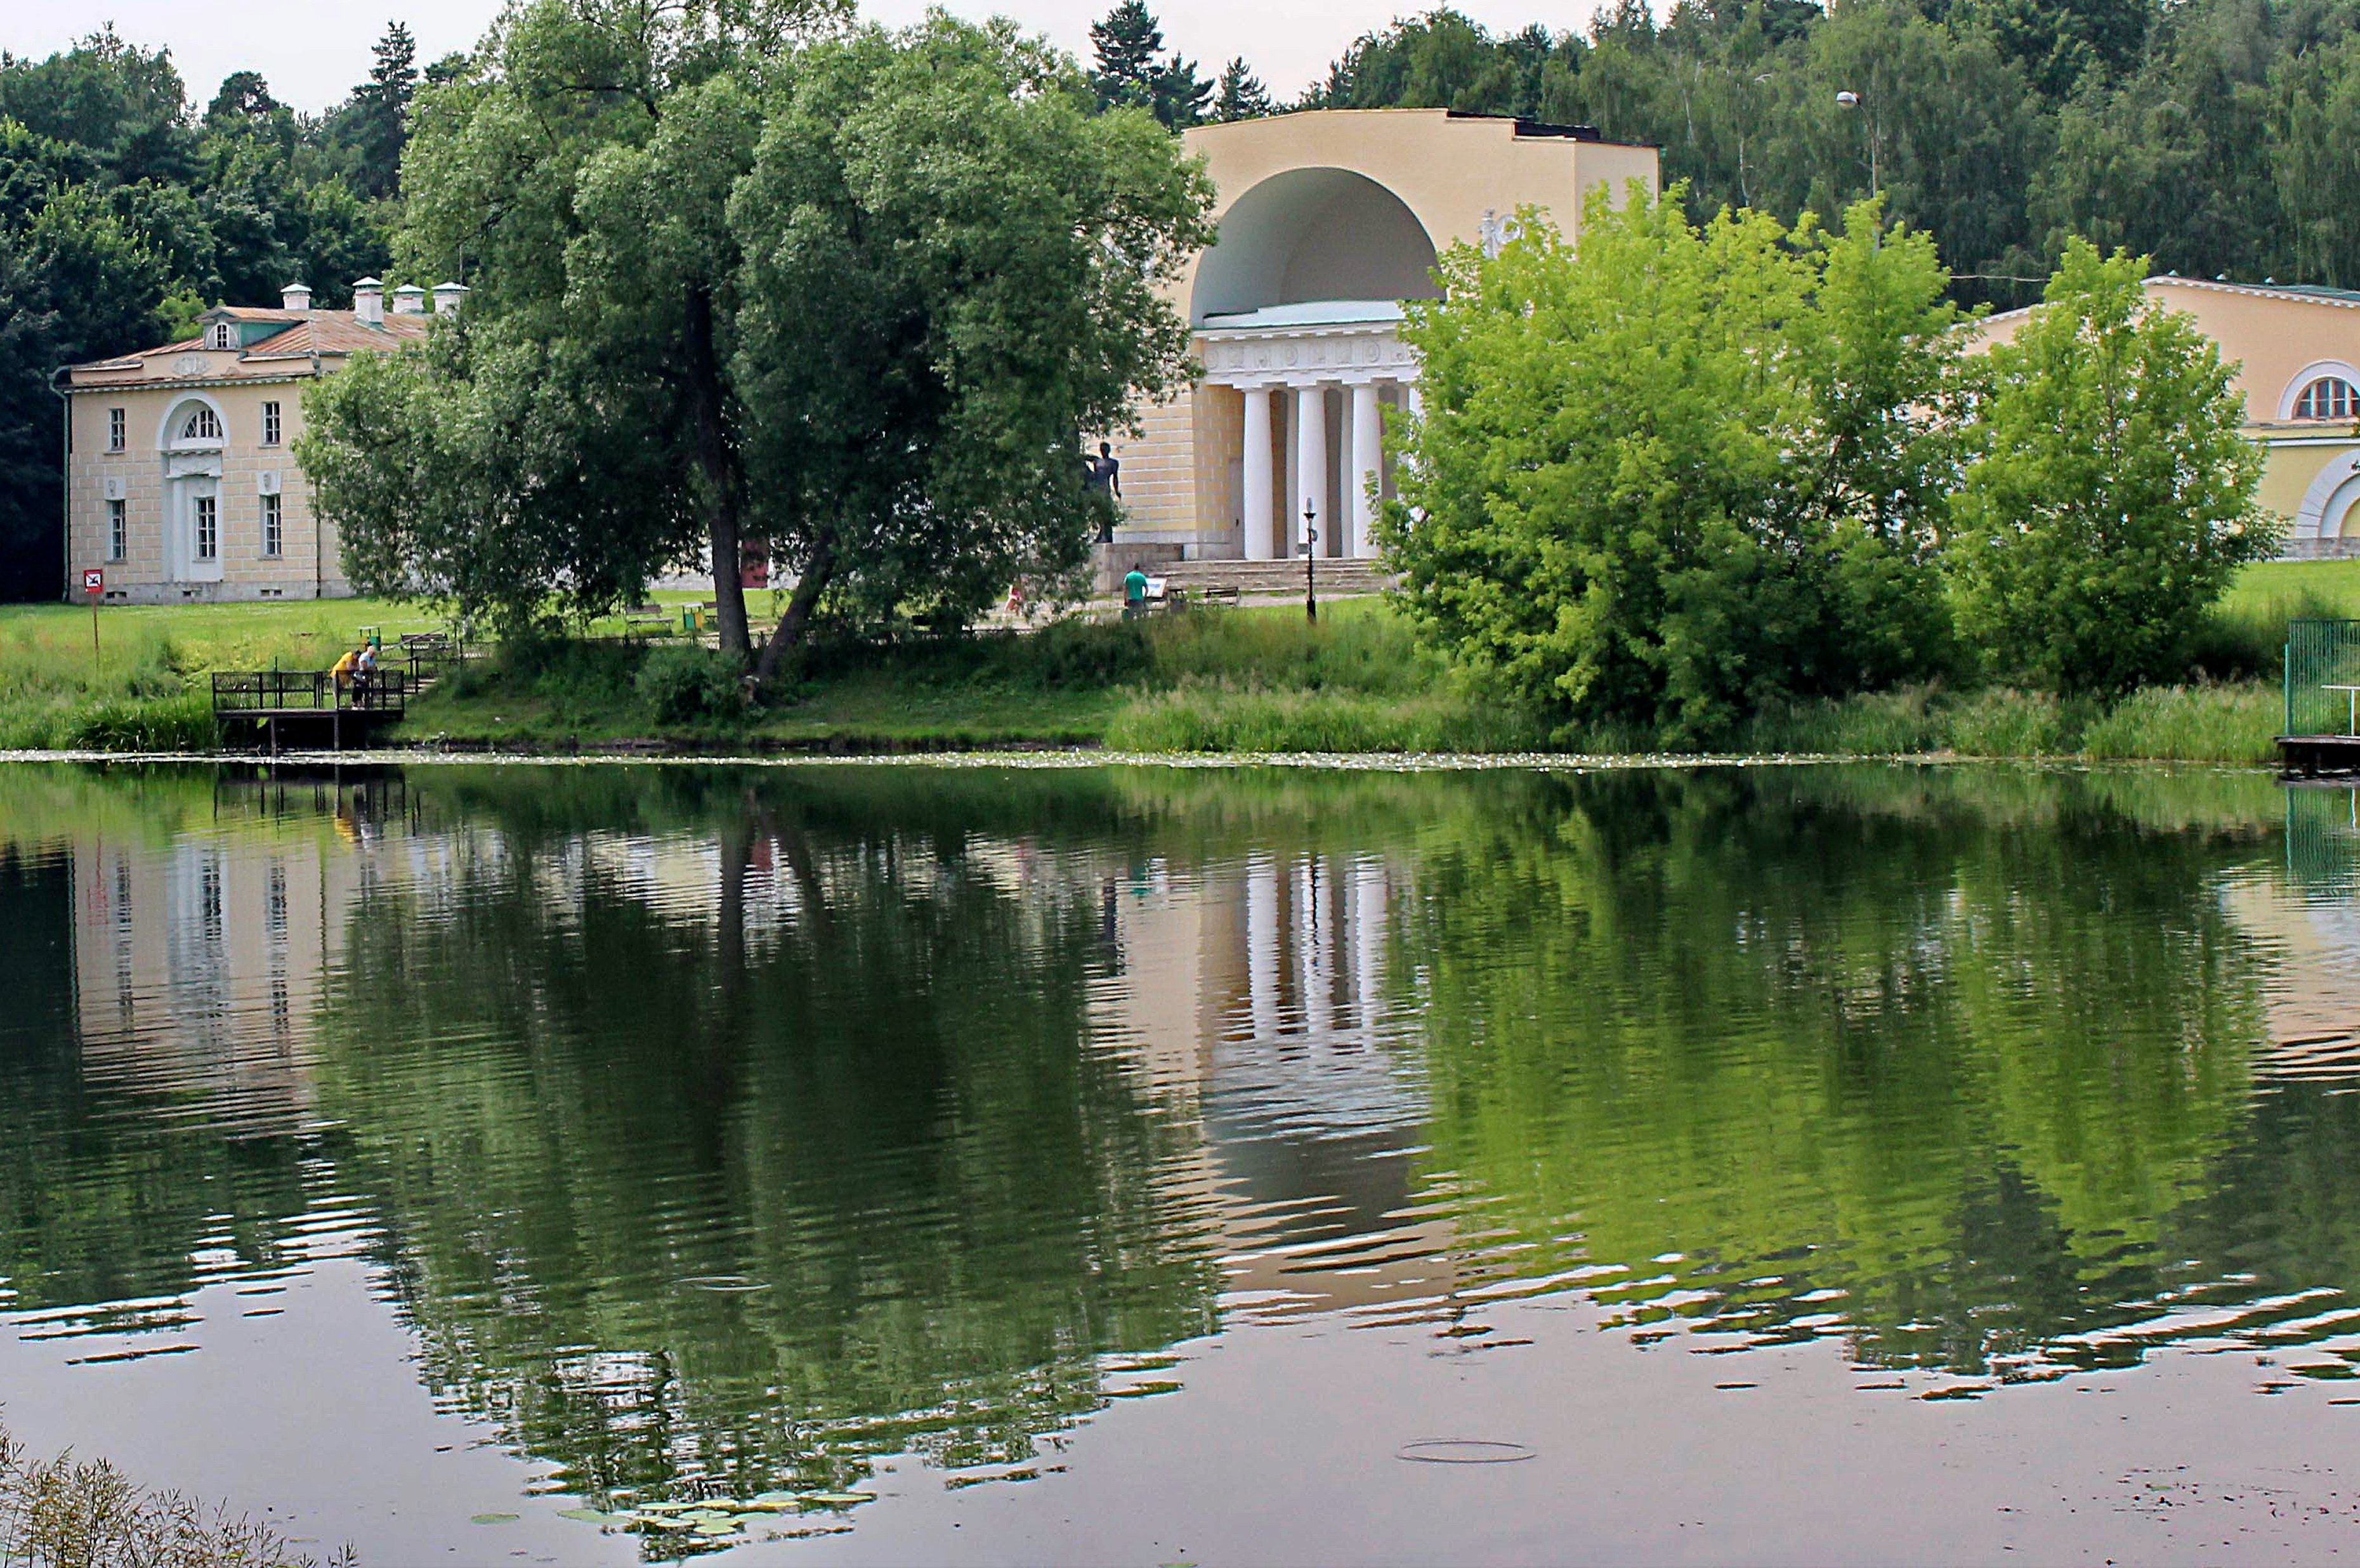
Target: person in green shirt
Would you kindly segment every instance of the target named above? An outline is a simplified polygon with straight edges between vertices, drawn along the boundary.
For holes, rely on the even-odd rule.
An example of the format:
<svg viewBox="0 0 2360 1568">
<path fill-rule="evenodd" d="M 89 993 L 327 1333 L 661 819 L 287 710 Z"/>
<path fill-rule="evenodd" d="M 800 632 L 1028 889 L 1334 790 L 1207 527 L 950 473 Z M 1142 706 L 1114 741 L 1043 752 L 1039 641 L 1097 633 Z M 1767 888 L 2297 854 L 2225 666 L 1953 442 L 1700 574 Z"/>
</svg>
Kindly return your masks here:
<svg viewBox="0 0 2360 1568">
<path fill-rule="evenodd" d="M 1148 590 L 1149 579 L 1140 565 L 1135 564 L 1124 579 L 1125 617 L 1136 616 L 1143 612 Z"/>
</svg>

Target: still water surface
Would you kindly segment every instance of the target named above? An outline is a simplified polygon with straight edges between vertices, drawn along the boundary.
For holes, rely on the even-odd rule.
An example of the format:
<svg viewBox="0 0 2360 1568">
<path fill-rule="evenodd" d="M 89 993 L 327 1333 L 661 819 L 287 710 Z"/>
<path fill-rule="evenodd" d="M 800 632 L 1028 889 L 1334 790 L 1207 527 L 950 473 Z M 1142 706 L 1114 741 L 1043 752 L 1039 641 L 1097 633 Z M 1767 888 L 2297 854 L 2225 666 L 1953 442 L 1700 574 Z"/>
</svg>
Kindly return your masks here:
<svg viewBox="0 0 2360 1568">
<path fill-rule="evenodd" d="M 809 766 L 769 768 L 425 767 L 325 779 L 0 766 L 0 1410 L 35 1447 L 100 1453 L 382 1563 L 731 1561 L 2321 1560 L 2360 1550 L 2360 922 L 2352 796 L 2237 775 L 1864 767 L 1581 774 Z"/>
</svg>

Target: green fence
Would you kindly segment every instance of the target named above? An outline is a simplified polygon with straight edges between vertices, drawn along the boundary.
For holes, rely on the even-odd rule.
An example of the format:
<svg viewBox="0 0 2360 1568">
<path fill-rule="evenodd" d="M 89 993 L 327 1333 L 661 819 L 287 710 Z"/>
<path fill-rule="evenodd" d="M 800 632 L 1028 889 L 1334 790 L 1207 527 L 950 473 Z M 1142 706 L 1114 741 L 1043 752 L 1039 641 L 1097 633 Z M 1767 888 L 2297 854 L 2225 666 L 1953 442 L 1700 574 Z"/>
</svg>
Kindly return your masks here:
<svg viewBox="0 0 2360 1568">
<path fill-rule="evenodd" d="M 2285 654 L 2285 735 L 2360 735 L 2360 620 L 2290 620 Z"/>
<path fill-rule="evenodd" d="M 2360 863 L 2360 791 L 2350 789 L 2300 785 L 2285 789 L 2287 868 L 2292 882 L 2304 894 L 2349 898 L 2355 889 L 2355 863 Z"/>
</svg>

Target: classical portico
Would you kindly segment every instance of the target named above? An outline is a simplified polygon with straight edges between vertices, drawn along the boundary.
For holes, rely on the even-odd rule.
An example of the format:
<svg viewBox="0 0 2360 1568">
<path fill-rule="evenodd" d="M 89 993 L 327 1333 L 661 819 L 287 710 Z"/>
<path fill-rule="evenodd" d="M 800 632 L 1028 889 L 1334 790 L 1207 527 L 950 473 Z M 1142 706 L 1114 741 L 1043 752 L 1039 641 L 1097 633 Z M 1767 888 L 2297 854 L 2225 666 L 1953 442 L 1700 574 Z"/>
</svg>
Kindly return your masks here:
<svg viewBox="0 0 2360 1568">
<path fill-rule="evenodd" d="M 1403 307 L 1395 300 L 1334 301 L 1274 306 L 1207 319 L 1199 334 L 1207 386 L 1235 388 L 1242 401 L 1240 472 L 1240 548 L 1245 560 L 1280 559 L 1296 553 L 1305 538 L 1307 513 L 1322 555 L 1364 558 L 1376 556 L 1373 526 L 1377 503 L 1390 491 L 1391 473 L 1382 452 L 1384 408 L 1414 406 L 1417 368 L 1415 356 L 1398 336 Z"/>
<path fill-rule="evenodd" d="M 1383 447 L 1389 409 L 1416 407 L 1419 365 L 1400 334 L 1405 301 L 1437 298 L 1437 249 L 1493 235 L 1523 206 L 1538 206 L 1575 234 L 1582 191 L 1597 183 L 1655 185 L 1655 151 L 1605 143 L 1590 130 L 1424 110 L 1308 112 L 1190 130 L 1189 150 L 1202 155 L 1217 192 L 1218 237 L 1176 279 L 1175 302 L 1186 311 L 1204 369 L 1200 383 L 1174 401 L 1141 410 L 1141 436 L 1119 442 L 1127 512 L 1114 549 L 1154 545 L 1193 560 L 1293 558 L 1304 539 L 1307 505 L 1321 556 L 1374 558 L 1376 506 L 1394 486 Z"/>
</svg>

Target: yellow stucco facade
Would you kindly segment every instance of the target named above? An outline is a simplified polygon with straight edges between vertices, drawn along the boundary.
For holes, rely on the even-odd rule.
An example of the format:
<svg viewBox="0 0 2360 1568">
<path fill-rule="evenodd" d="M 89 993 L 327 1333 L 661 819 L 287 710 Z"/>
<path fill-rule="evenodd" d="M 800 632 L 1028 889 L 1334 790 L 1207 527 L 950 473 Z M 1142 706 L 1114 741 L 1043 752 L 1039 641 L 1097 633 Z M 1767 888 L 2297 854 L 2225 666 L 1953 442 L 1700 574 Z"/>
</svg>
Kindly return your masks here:
<svg viewBox="0 0 2360 1568">
<path fill-rule="evenodd" d="M 2293 560 L 2360 555 L 2360 292 L 2301 286 L 2250 285 L 2162 275 L 2147 280 L 2146 290 L 2157 302 L 2191 316 L 2234 368 L 2234 386 L 2245 400 L 2245 433 L 2265 449 L 2265 464 L 2257 503 L 2289 526 L 2282 555 Z M 2029 312 L 2017 311 L 1989 319 L 1981 331 L 1985 343 L 2008 341 Z"/>
<path fill-rule="evenodd" d="M 1657 186 L 1656 150 L 1605 142 L 1590 130 L 1431 110 L 1316 111 L 1196 128 L 1185 134 L 1189 152 L 1202 158 L 1216 191 L 1217 242 L 1185 267 L 1171 295 L 1196 329 L 1202 379 L 1178 398 L 1141 410 L 1139 435 L 1118 443 L 1125 515 L 1117 547 L 1157 544 L 1198 560 L 1290 556 L 1306 506 L 1317 514 L 1323 555 L 1370 555 L 1364 481 L 1386 482 L 1376 447 L 1383 409 L 1415 401 L 1415 365 L 1395 335 L 1401 299 L 1431 297 L 1434 256 L 1453 245 L 1496 239 L 1522 206 L 1535 206 L 1577 240 L 1581 201 L 1592 187 Z"/>
<path fill-rule="evenodd" d="M 421 289 L 399 289 L 395 312 L 387 313 L 375 280 L 363 280 L 361 308 L 355 311 L 312 310 L 305 289 L 291 288 L 282 308 L 224 307 L 206 313 L 195 337 L 110 360 L 67 367 L 59 376 L 68 423 L 65 597 L 80 600 L 85 570 L 102 571 L 105 601 L 148 604 L 339 597 L 351 593 L 333 525 L 317 519 L 293 444 L 302 431 L 302 391 L 312 380 L 340 369 L 354 354 L 381 352 L 421 339 L 429 327 Z M 463 289 L 449 284 L 436 293 L 443 308 L 454 309 Z"/>
</svg>

